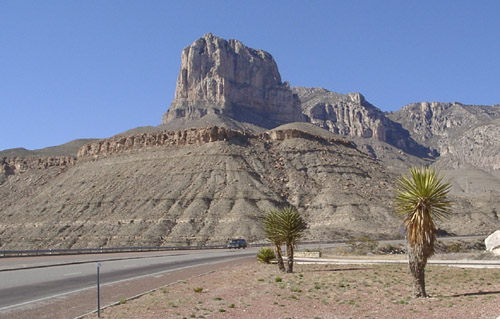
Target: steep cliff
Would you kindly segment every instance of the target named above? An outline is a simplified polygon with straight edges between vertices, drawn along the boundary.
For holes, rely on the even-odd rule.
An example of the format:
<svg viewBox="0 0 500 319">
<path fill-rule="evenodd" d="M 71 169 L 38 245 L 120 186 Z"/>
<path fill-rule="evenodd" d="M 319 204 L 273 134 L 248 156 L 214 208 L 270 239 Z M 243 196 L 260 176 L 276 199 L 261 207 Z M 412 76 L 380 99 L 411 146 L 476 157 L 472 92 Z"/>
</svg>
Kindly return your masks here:
<svg viewBox="0 0 500 319">
<path fill-rule="evenodd" d="M 181 58 L 181 65 L 174 98 L 168 111 L 164 115 L 161 123 L 165 124 L 180 118 L 193 119 L 198 119 L 210 114 L 222 114 L 239 121 L 248 122 L 263 127 L 269 128 L 277 126 L 283 123 L 306 120 L 301 113 L 299 100 L 292 92 L 287 82 L 282 83 L 278 68 L 272 56 L 265 51 L 252 49 L 245 46 L 237 40 L 225 40 L 211 34 L 207 34 L 183 50 Z"/>
<path fill-rule="evenodd" d="M 8 157 L 0 158 L 0 185 L 6 180 L 6 178 L 12 175 L 19 175 L 24 173 L 29 170 L 46 170 L 50 168 L 56 168 L 62 171 L 68 167 L 73 166 L 76 162 L 76 158 L 71 156 L 51 157 L 43 157 L 32 156 L 28 157 Z"/>
<path fill-rule="evenodd" d="M 303 113 L 308 116 L 310 122 L 334 133 L 346 136 L 377 140 L 385 142 L 394 146 L 410 154 L 422 157 L 431 157 L 434 155 L 430 150 L 413 140 L 407 130 L 403 129 L 399 123 L 397 123 L 386 117 L 385 113 L 368 102 L 365 99 L 360 93 L 340 94 L 321 88 L 311 88 L 297 87 L 292 90 L 299 96 Z"/>
<path fill-rule="evenodd" d="M 392 119 L 400 123 L 404 128 L 408 130 L 414 139 L 432 149 L 440 155 L 438 165 L 445 168 L 464 168 L 471 166 L 488 170 L 500 170 L 500 105 L 492 106 L 466 105 L 458 103 L 421 102 L 408 105 L 398 111 L 387 115 Z"/>
</svg>

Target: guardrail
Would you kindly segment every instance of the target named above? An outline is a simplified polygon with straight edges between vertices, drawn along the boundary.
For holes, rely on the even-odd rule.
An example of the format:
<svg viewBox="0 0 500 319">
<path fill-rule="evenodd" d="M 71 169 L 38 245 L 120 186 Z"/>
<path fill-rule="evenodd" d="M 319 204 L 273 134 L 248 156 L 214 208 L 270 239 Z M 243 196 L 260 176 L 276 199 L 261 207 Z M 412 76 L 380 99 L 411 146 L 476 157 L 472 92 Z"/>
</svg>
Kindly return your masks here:
<svg viewBox="0 0 500 319">
<path fill-rule="evenodd" d="M 135 252 L 162 251 L 185 250 L 221 249 L 227 248 L 226 245 L 193 246 L 147 246 L 143 247 L 139 246 L 133 247 L 113 247 L 91 248 L 65 249 L 50 249 L 28 250 L 0 250 L 0 257 L 11 257 L 34 256 L 61 255 L 93 254 L 112 253 Z M 315 245 L 346 243 L 350 240 L 345 239 L 343 240 L 309 241 L 305 242 L 299 242 L 298 245 Z M 445 236 L 437 237 L 443 239 L 447 238 L 452 239 L 455 237 L 469 237 L 486 236 L 482 234 L 480 235 L 452 236 Z M 263 247 L 272 245 L 270 243 L 254 243 L 252 244 L 248 244 L 248 247 Z M 402 238 L 380 238 L 376 239 L 371 239 L 376 241 L 393 240 L 401 240 Z"/>
<path fill-rule="evenodd" d="M 218 249 L 223 249 L 228 247 L 225 245 L 210 245 L 206 246 L 163 246 L 129 247 L 113 247 L 91 248 L 63 249 L 48 249 L 26 250 L 0 250 L 0 257 L 12 257 L 35 256 L 60 255 L 96 254 L 111 253 L 137 252 L 160 251 L 189 250 Z M 271 245 L 266 243 L 260 244 L 249 244 L 248 247 L 261 247 Z"/>
</svg>

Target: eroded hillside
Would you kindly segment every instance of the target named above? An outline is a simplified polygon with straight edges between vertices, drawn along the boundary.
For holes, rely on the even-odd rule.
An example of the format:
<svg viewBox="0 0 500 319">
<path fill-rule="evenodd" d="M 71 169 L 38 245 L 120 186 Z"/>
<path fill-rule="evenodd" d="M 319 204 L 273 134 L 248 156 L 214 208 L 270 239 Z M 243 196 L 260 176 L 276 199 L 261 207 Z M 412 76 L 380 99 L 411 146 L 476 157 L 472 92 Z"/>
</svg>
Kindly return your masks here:
<svg viewBox="0 0 500 319">
<path fill-rule="evenodd" d="M 2 220 L 0 226 L 1 249 L 57 248 L 207 244 L 224 243 L 228 238 L 243 237 L 252 242 L 264 241 L 261 225 L 262 216 L 271 209 L 290 204 L 296 206 L 309 223 L 306 240 L 333 240 L 362 237 L 397 237 L 400 232 L 400 221 L 394 215 L 391 207 L 394 176 L 379 162 L 359 151 L 350 142 L 327 135 L 320 138 L 313 130 L 305 133 L 303 123 L 300 130 L 289 126 L 257 135 L 217 128 L 193 129 L 175 133 L 154 133 L 170 136 L 183 136 L 182 143 L 146 144 L 143 134 L 127 139 L 141 142 L 126 149 L 118 149 L 89 155 L 88 150 L 127 140 L 118 138 L 98 141 L 83 147 L 76 164 L 63 168 L 50 166 L 45 169 L 35 168 L 8 177 L 0 187 Z M 492 211 L 479 211 L 474 203 L 466 202 L 460 212 L 445 228 L 449 233 L 474 234 L 479 229 L 492 229 L 496 217 Z"/>
<path fill-rule="evenodd" d="M 336 239 L 367 234 L 391 236 L 399 228 L 387 205 L 389 201 L 387 189 L 391 187 L 391 177 L 379 163 L 357 150 L 348 141 L 321 138 L 294 130 L 278 131 L 256 136 L 235 134 L 232 138 L 181 145 L 145 146 L 94 158 L 82 158 L 76 165 L 56 174 L 42 174 L 40 170 L 28 171 L 16 177 L 12 176 L 0 187 L 1 196 L 7 196 L 15 185 L 24 179 L 31 189 L 30 196 L 20 196 L 2 207 L 3 216 L 0 231 L 3 249 L 18 248 L 49 247 L 53 248 L 210 243 L 223 243 L 229 238 L 241 236 L 252 242 L 264 239 L 260 225 L 261 216 L 271 209 L 288 204 L 296 205 L 311 225 L 307 237 L 311 239 Z M 28 179 L 41 181 L 30 185 Z"/>
</svg>

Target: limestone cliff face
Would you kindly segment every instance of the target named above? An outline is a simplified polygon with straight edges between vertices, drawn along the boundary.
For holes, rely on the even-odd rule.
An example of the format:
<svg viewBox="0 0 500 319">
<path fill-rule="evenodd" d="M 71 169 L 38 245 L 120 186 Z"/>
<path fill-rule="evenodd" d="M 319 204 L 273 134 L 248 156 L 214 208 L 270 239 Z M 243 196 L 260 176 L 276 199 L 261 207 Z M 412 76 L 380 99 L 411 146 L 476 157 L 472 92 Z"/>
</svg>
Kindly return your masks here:
<svg viewBox="0 0 500 319">
<path fill-rule="evenodd" d="M 223 114 L 232 118 L 269 128 L 288 122 L 303 121 L 304 117 L 301 113 L 299 100 L 292 92 L 287 82 L 283 83 L 276 64 L 272 56 L 265 51 L 252 49 L 245 46 L 237 40 L 225 40 L 211 34 L 207 34 L 183 50 L 181 58 L 181 65 L 174 98 L 168 111 L 164 114 L 162 122 L 167 123 L 178 118 L 198 119 L 208 114 Z"/>
<path fill-rule="evenodd" d="M 134 149 L 139 149 L 158 146 L 180 145 L 201 144 L 238 137 L 242 137 L 247 135 L 247 133 L 218 127 L 210 127 L 206 128 L 195 128 L 179 131 L 168 131 L 156 132 L 114 137 L 97 141 L 83 146 L 78 152 L 77 158 L 80 160 L 116 154 Z"/>
<path fill-rule="evenodd" d="M 78 160 L 82 160 L 95 159 L 102 156 L 110 156 L 132 150 L 139 150 L 154 147 L 198 145 L 220 141 L 227 141 L 231 139 L 240 139 L 240 141 L 244 141 L 250 138 L 281 141 L 294 138 L 300 138 L 320 140 L 331 143 L 343 145 L 349 147 L 355 147 L 352 142 L 339 138 L 331 137 L 327 138 L 318 136 L 310 133 L 295 129 L 278 129 L 256 135 L 247 132 L 214 126 L 215 127 L 195 128 L 178 131 L 166 131 L 137 134 L 125 136 L 118 136 L 93 142 L 85 145 L 79 150 L 77 156 Z"/>
<path fill-rule="evenodd" d="M 73 166 L 76 162 L 76 158 L 68 156 L 62 156 L 60 157 L 10 157 L 0 158 L 0 185 L 5 179 L 5 178 L 11 175 L 18 175 L 23 173 L 30 169 L 35 170 L 47 169 L 53 167 L 57 167 L 61 169 L 64 169 L 69 166 Z"/>
<path fill-rule="evenodd" d="M 384 112 L 367 102 L 363 96 L 359 93 L 340 94 L 326 90 L 322 88 L 311 88 L 297 87 L 292 90 L 299 96 L 304 114 L 308 116 L 310 122 L 334 133 L 346 136 L 365 138 L 370 138 L 386 142 L 408 153 L 422 157 L 426 157 L 432 155 L 427 148 L 421 146 L 411 138 L 409 133 L 398 124 L 386 117 Z"/>
<path fill-rule="evenodd" d="M 440 154 L 439 165 L 448 168 L 460 168 L 469 165 L 488 170 L 500 170 L 500 106 L 465 105 L 458 103 L 421 102 L 408 105 L 396 112 L 389 114 L 390 118 L 400 123 L 404 128 L 408 130 L 413 138 L 423 144 L 433 149 Z"/>
</svg>

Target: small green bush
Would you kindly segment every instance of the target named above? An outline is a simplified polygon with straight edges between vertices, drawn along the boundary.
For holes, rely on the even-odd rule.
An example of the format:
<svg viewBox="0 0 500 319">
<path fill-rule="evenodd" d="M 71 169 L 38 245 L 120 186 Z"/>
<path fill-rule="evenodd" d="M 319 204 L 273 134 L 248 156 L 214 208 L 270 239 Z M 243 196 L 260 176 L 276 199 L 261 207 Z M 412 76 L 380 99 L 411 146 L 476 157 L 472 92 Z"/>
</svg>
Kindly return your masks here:
<svg viewBox="0 0 500 319">
<path fill-rule="evenodd" d="M 446 247 L 446 252 L 449 253 L 458 253 L 462 251 L 462 248 L 460 244 L 458 243 L 453 243 L 447 246 Z"/>
<path fill-rule="evenodd" d="M 194 288 L 194 292 L 197 293 L 201 293 L 203 290 L 203 288 L 201 287 L 197 287 L 199 288 Z"/>
<path fill-rule="evenodd" d="M 354 253 L 360 255 L 364 255 L 368 253 L 373 253 L 379 245 L 378 242 L 366 237 L 363 237 L 355 239 L 351 239 L 346 242 L 347 246 L 350 247 L 352 253 Z"/>
<path fill-rule="evenodd" d="M 261 248 L 258 253 L 257 255 L 257 259 L 259 262 L 269 264 L 275 257 L 275 255 L 272 249 L 268 248 Z"/>
</svg>

